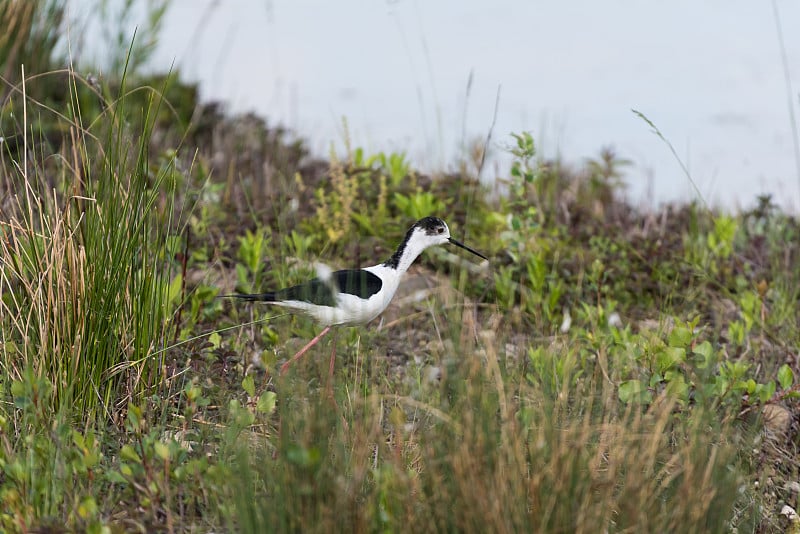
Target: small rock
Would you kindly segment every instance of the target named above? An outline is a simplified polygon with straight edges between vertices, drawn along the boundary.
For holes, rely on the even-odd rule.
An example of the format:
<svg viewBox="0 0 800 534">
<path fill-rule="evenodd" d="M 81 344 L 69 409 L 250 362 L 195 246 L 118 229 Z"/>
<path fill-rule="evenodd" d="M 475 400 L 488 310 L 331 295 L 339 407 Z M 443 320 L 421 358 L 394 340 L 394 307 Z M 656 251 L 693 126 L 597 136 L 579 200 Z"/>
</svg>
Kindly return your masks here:
<svg viewBox="0 0 800 534">
<path fill-rule="evenodd" d="M 479 332 L 479 336 L 484 343 L 490 343 L 494 341 L 496 337 L 495 331 L 490 329 L 486 329 Z"/>
<path fill-rule="evenodd" d="M 520 353 L 518 345 L 511 343 L 506 343 L 504 349 L 505 347 L 505 353 L 507 358 L 514 360 L 518 360 Z"/>
<path fill-rule="evenodd" d="M 438 383 L 441 379 L 442 373 L 441 368 L 437 366 L 431 366 L 426 369 L 425 377 L 426 381 L 430 384 L 434 384 Z"/>
<path fill-rule="evenodd" d="M 569 330 L 571 326 L 572 319 L 568 308 L 565 307 L 563 310 L 563 320 L 560 326 L 560 332 L 566 334 Z"/>
<path fill-rule="evenodd" d="M 608 318 L 608 326 L 616 328 L 622 328 L 623 324 L 620 315 L 616 312 L 612 312 Z"/>
<path fill-rule="evenodd" d="M 800 521 L 800 517 L 794 509 L 788 505 L 784 505 L 781 510 L 780 514 L 784 516 L 788 519 L 793 523 Z"/>
<path fill-rule="evenodd" d="M 790 481 L 792 482 L 787 482 L 783 485 L 785 489 L 797 494 L 800 494 L 800 483 L 796 481 Z"/>
<path fill-rule="evenodd" d="M 766 404 L 762 409 L 762 414 L 766 431 L 776 436 L 786 436 L 791 426 L 792 418 L 791 412 L 783 406 L 776 404 Z"/>
</svg>

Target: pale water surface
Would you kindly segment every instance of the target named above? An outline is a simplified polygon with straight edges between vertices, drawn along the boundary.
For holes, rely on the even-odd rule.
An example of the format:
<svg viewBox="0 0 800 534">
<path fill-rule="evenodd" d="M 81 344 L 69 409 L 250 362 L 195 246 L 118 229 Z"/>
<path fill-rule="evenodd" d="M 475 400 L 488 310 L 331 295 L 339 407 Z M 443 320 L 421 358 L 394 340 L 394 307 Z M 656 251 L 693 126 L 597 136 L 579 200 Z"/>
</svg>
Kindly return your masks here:
<svg viewBox="0 0 800 534">
<path fill-rule="evenodd" d="M 352 142 L 371 151 L 406 150 L 415 165 L 428 170 L 452 168 L 467 142 L 485 137 L 492 122 L 498 86 L 501 93 L 492 143 L 497 153 L 510 141 L 509 131 L 532 130 L 544 155 L 560 155 L 577 165 L 607 145 L 635 163 L 626 173 L 630 200 L 647 204 L 697 196 L 671 151 L 631 109 L 636 109 L 648 116 L 671 142 L 707 203 L 735 208 L 753 206 L 755 195 L 772 193 L 780 205 L 795 211 L 800 204 L 800 187 L 789 108 L 797 112 L 800 77 L 800 1 L 777 0 L 792 88 L 788 94 L 772 3 L 768 1 L 722 0 L 491 1 L 355 0 L 174 0 L 152 66 L 164 70 L 174 63 L 187 78 L 200 81 L 203 99 L 223 99 L 230 111 L 254 111 L 295 130 L 318 154 L 325 154 L 332 143 L 341 151 L 344 147 L 342 117 L 346 117 Z M 508 159 L 500 156 L 484 172 L 484 180 L 506 172 Z"/>
</svg>

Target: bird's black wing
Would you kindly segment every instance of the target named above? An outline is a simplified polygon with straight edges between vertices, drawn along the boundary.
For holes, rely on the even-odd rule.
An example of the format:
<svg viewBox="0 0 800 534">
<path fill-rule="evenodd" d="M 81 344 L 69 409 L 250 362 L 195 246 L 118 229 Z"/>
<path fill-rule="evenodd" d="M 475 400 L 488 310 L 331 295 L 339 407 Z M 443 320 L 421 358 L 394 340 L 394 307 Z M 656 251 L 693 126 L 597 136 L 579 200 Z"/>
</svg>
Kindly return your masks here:
<svg viewBox="0 0 800 534">
<path fill-rule="evenodd" d="M 328 306 L 332 307 L 336 305 L 335 297 L 331 285 L 318 278 L 316 278 L 304 283 L 277 291 L 276 296 L 277 301 L 293 300 L 306 302 L 322 306 Z"/>
<path fill-rule="evenodd" d="M 366 299 L 378 292 L 382 287 L 382 281 L 378 276 L 368 271 L 360 270 L 341 270 L 332 273 L 330 281 L 324 281 L 318 277 L 305 283 L 280 290 L 275 293 L 276 300 L 299 300 L 323 306 L 337 306 L 333 290 L 337 287 L 339 292 L 351 294 Z"/>
<path fill-rule="evenodd" d="M 333 273 L 333 278 L 341 292 L 354 295 L 364 299 L 367 299 L 381 290 L 383 284 L 381 278 L 369 271 L 363 270 L 340 270 Z"/>
</svg>

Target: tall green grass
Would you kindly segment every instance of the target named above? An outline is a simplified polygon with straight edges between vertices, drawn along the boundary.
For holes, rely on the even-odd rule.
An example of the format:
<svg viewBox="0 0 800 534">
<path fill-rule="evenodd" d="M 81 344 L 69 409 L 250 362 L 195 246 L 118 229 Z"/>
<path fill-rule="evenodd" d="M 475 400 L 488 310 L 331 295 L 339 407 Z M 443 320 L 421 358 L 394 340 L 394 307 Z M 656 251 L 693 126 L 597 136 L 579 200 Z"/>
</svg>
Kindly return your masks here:
<svg viewBox="0 0 800 534">
<path fill-rule="evenodd" d="M 163 390 L 163 356 L 175 300 L 169 298 L 172 260 L 167 253 L 167 234 L 173 226 L 174 182 L 165 182 L 173 162 L 153 167 L 149 153 L 152 130 L 160 104 L 159 92 L 149 88 L 146 108 L 129 107 L 124 81 L 118 99 L 105 100 L 92 84 L 70 71 L 68 78 L 70 95 L 66 109 L 55 110 L 28 95 L 29 84 L 46 83 L 46 76 L 25 79 L 12 89 L 0 112 L 0 136 L 19 139 L 14 146 L 4 145 L 0 154 L 0 313 L 0 435 L 0 465 L 4 473 L 0 497 L 7 505 L 0 517 L 0 528 L 26 532 L 31 525 L 63 525 L 65 520 L 75 529 L 98 528 L 103 481 L 94 477 L 105 454 L 99 450 L 98 435 L 106 442 L 119 438 L 129 405 Z M 65 132 L 57 152 L 43 137 L 44 128 Z M 100 107 L 87 110 L 81 106 L 87 102 L 103 103 Z"/>
<path fill-rule="evenodd" d="M 69 78 L 71 96 L 67 113 L 56 113 L 26 98 L 28 80 L 20 85 L 5 104 L 0 131 L 23 139 L 16 151 L 6 150 L 0 157 L 1 188 L 6 199 L 0 220 L 3 239 L 0 243 L 0 310 L 3 325 L 0 364 L 4 376 L 18 380 L 28 366 L 39 376 L 47 377 L 55 387 L 54 402 L 88 412 L 102 406 L 105 417 L 113 417 L 115 410 L 158 381 L 158 362 L 150 356 L 164 346 L 164 333 L 170 313 L 165 300 L 170 277 L 165 245 L 171 217 L 171 192 L 162 190 L 164 169 L 151 169 L 148 155 L 152 118 L 159 102 L 153 101 L 148 109 L 126 110 L 124 90 L 118 100 L 106 103 L 106 108 L 91 125 L 83 125 L 79 94 L 93 89 L 74 74 Z M 50 153 L 38 135 L 38 123 L 58 123 L 67 133 L 58 153 Z M 132 133 L 130 117 L 138 113 L 144 131 Z"/>
</svg>

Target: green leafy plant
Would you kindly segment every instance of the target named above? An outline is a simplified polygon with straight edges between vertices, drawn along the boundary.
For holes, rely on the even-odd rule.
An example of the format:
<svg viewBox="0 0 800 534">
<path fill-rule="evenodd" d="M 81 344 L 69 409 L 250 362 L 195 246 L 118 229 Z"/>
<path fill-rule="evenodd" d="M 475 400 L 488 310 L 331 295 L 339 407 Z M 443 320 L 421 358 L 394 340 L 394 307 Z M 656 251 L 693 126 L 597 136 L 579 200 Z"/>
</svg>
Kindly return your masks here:
<svg viewBox="0 0 800 534">
<path fill-rule="evenodd" d="M 357 147 L 352 150 L 350 159 L 352 167 L 358 169 L 375 169 L 384 176 L 388 175 L 389 180 L 388 185 L 393 188 L 399 187 L 405 178 L 413 175 L 413 170 L 404 152 L 395 152 L 387 153 L 381 152 L 371 155 L 367 155 L 363 148 Z"/>
<path fill-rule="evenodd" d="M 394 188 L 398 187 L 406 177 L 412 175 L 413 171 L 409 162 L 404 152 L 397 153 L 393 152 L 388 154 L 381 152 L 375 156 L 375 160 L 379 163 L 380 169 L 387 173 L 389 177 L 389 185 Z"/>
<path fill-rule="evenodd" d="M 435 214 L 441 214 L 445 212 L 446 206 L 444 202 L 436 197 L 432 192 L 424 191 L 418 191 L 410 195 L 406 195 L 399 193 L 394 194 L 394 202 L 399 212 L 411 220 L 417 220 L 421 218 Z"/>
<path fill-rule="evenodd" d="M 107 472 L 107 480 L 116 486 L 122 498 L 147 511 L 145 527 L 165 524 L 168 529 L 174 529 L 177 519 L 174 515 L 174 510 L 183 508 L 183 504 L 191 503 L 197 509 L 209 505 L 203 491 L 208 482 L 213 482 L 213 471 L 209 470 L 208 462 L 202 458 L 191 458 L 190 445 L 186 440 L 179 440 L 172 436 L 165 436 L 150 421 L 146 412 L 139 406 L 129 405 L 125 427 L 129 440 L 118 451 L 118 465 Z M 173 491 L 175 484 L 180 484 L 178 491 Z M 199 399 L 195 398 L 193 402 L 197 403 Z"/>
<path fill-rule="evenodd" d="M 244 236 L 238 236 L 239 246 L 237 256 L 240 261 L 236 266 L 237 280 L 237 286 L 244 288 L 244 292 L 258 292 L 262 286 L 266 253 L 271 240 L 271 235 L 264 229 L 254 231 L 247 230 Z"/>
<path fill-rule="evenodd" d="M 65 416 L 66 410 L 55 413 L 51 410 L 54 392 L 52 383 L 45 377 L 37 376 L 31 367 L 26 367 L 20 379 L 10 382 L 10 393 L 13 399 L 13 407 L 0 409 L 0 467 L 3 477 L 0 487 L 0 497 L 4 504 L 0 517 L 0 528 L 8 532 L 24 531 L 28 525 L 35 524 L 42 518 L 55 518 L 65 510 L 70 510 L 64 517 L 70 527 L 99 533 L 103 522 L 96 492 L 100 489 L 95 478 L 103 457 L 96 433 L 90 429 L 80 432 L 73 429 Z"/>
<path fill-rule="evenodd" d="M 331 149 L 330 177 L 331 191 L 327 192 L 322 186 L 316 190 L 316 198 L 317 202 L 316 215 L 319 227 L 324 229 L 326 239 L 335 244 L 350 234 L 352 227 L 352 215 L 356 209 L 356 203 L 359 197 L 359 186 L 357 176 L 348 175 L 344 167 Z"/>
</svg>

